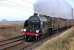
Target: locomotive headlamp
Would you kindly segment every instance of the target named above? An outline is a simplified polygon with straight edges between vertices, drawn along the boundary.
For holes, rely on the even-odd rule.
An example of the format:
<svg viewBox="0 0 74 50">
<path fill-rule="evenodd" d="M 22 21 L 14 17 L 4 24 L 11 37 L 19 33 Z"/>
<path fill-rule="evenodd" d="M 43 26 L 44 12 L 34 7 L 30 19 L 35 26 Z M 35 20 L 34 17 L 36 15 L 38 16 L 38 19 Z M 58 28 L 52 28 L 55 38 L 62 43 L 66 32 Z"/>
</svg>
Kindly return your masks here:
<svg viewBox="0 0 74 50">
<path fill-rule="evenodd" d="M 26 29 L 24 29 L 22 30 L 26 32 Z"/>
<path fill-rule="evenodd" d="M 36 30 L 36 33 L 39 33 L 39 30 Z"/>
<path fill-rule="evenodd" d="M 26 29 L 21 29 L 21 31 L 26 31 Z"/>
</svg>

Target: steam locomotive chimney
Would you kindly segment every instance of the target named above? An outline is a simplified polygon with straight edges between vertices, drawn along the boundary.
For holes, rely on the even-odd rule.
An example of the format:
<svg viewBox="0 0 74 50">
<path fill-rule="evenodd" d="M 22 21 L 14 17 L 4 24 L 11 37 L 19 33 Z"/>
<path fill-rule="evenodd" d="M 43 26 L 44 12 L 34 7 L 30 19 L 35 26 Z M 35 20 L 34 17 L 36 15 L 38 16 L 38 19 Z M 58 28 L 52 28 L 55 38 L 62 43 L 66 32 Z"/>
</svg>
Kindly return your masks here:
<svg viewBox="0 0 74 50">
<path fill-rule="evenodd" d="M 38 14 L 36 13 L 34 13 L 34 16 L 38 16 Z"/>
</svg>

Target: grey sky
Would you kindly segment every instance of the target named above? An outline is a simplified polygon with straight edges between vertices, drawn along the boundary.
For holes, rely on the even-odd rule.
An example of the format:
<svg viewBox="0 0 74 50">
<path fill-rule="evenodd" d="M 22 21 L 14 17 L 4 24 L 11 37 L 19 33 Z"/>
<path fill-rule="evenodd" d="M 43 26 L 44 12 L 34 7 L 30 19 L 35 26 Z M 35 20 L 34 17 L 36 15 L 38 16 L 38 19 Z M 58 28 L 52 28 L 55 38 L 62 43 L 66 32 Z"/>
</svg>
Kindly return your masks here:
<svg viewBox="0 0 74 50">
<path fill-rule="evenodd" d="M 4 19 L 11 20 L 25 20 L 34 13 L 33 6 L 33 4 L 37 1 L 35 0 L 0 0 L 0 20 Z M 74 0 L 67 0 L 70 4 L 70 6 L 71 4 L 73 8 L 74 6 Z"/>
<path fill-rule="evenodd" d="M 33 14 L 34 10 L 33 12 L 33 5 L 35 1 L 36 0 L 0 0 L 0 21 L 1 19 L 14 20 L 25 20 L 26 19 Z"/>
<path fill-rule="evenodd" d="M 70 5 L 74 8 L 74 0 L 66 0 Z"/>
</svg>

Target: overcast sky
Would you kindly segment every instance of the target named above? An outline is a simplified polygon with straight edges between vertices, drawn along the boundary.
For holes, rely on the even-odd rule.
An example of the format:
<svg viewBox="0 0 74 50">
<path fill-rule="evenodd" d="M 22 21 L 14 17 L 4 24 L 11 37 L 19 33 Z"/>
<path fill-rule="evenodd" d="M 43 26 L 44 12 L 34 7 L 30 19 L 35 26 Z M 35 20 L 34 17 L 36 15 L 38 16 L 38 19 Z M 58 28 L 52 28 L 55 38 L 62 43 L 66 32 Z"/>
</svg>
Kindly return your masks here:
<svg viewBox="0 0 74 50">
<path fill-rule="evenodd" d="M 37 1 L 35 0 L 0 0 L 0 20 L 4 19 L 11 20 L 25 20 L 34 13 L 33 8 L 33 4 Z M 70 4 L 74 7 L 74 0 L 67 0 Z"/>
<path fill-rule="evenodd" d="M 68 2 L 74 9 L 74 0 L 65 0 L 68 1 Z"/>
<path fill-rule="evenodd" d="M 25 20 L 26 19 L 33 14 L 34 10 L 33 12 L 33 5 L 35 2 L 35 0 L 0 0 L 0 20 L 4 19 L 11 20 Z"/>
</svg>

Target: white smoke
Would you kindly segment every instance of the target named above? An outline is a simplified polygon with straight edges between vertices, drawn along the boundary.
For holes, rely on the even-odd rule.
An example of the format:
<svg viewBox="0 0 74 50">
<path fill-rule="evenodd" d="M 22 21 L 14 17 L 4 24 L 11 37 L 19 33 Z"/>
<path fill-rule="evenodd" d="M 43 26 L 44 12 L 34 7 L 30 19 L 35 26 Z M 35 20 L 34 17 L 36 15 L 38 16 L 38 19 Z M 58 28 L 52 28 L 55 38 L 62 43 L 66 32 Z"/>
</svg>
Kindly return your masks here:
<svg viewBox="0 0 74 50">
<path fill-rule="evenodd" d="M 46 15 L 54 17 L 58 17 L 71 19 L 72 17 L 72 7 L 64 0 L 38 0 L 34 6 L 34 11 L 40 14 Z"/>
</svg>

